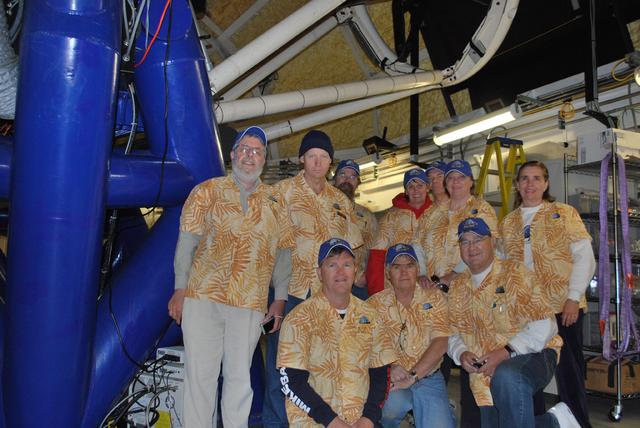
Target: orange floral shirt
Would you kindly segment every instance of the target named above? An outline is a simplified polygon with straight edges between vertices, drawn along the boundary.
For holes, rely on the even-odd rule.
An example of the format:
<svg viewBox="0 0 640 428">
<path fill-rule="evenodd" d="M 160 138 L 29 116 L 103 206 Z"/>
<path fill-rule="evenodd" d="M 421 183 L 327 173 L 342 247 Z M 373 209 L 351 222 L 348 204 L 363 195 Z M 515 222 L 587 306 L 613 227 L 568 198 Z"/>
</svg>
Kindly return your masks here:
<svg viewBox="0 0 640 428">
<path fill-rule="evenodd" d="M 393 289 L 387 289 L 375 294 L 367 300 L 376 310 L 381 318 L 386 330 L 392 341 L 395 353 L 398 357 L 398 363 L 407 370 L 412 369 L 429 347 L 433 339 L 450 336 L 448 307 L 446 299 L 441 291 L 437 289 L 427 289 L 417 286 L 411 303 L 408 308 L 398 302 Z M 436 367 L 440 366 L 441 360 Z M 402 325 L 405 324 L 404 331 Z"/>
<path fill-rule="evenodd" d="M 592 240 L 577 211 L 571 206 L 555 202 L 544 202 L 533 218 L 530 228 L 530 242 L 535 274 L 543 289 L 543 295 L 554 313 L 561 313 L 567 298 L 569 283 L 573 266 L 573 260 L 570 245 L 575 242 L 586 239 Z M 524 243 L 522 210 L 518 208 L 505 217 L 500 226 L 500 231 L 502 250 L 505 258 L 524 262 Z M 579 306 L 586 309 L 586 301 L 583 294 Z"/>
<path fill-rule="evenodd" d="M 385 250 L 389 247 L 399 243 L 410 243 L 418 224 L 418 220 L 412 210 L 395 207 L 391 207 L 386 212 L 380 223 L 378 236 L 372 248 Z"/>
<path fill-rule="evenodd" d="M 319 292 L 309 299 L 299 305 L 287 315 L 282 325 L 279 342 L 277 367 L 295 368 L 309 372 L 309 384 L 338 415 L 345 422 L 352 424 L 360 418 L 369 392 L 369 368 L 375 368 L 390 364 L 396 360 L 389 337 L 384 331 L 384 325 L 374 308 L 362 300 L 351 297 L 344 320 L 331 305 L 323 293 Z M 289 422 L 292 426 L 319 427 L 308 415 L 289 400 L 286 400 L 286 411 Z"/>
<path fill-rule="evenodd" d="M 308 185 L 304 178 L 304 170 L 296 176 L 279 182 L 274 185 L 283 196 L 293 227 L 295 239 L 295 246 L 292 250 L 291 259 L 292 276 L 289 285 L 288 293 L 300 299 L 305 299 L 309 291 L 313 294 L 320 290 L 321 284 L 316 272 L 318 252 L 321 244 L 331 238 L 340 238 L 349 242 L 354 250 L 362 245 L 362 236 L 358 227 L 352 203 L 341 191 L 328 183 L 320 194 L 316 194 Z"/>
<path fill-rule="evenodd" d="M 458 243 L 458 225 L 465 219 L 471 217 L 480 217 L 487 223 L 494 237 L 498 236 L 497 218 L 493 207 L 481 198 L 471 196 L 464 207 L 454 212 L 449 212 L 448 206 L 439 206 L 429 210 L 426 215 L 422 216 L 412 241 L 421 246 L 425 253 L 426 260 L 427 276 L 437 275 L 441 277 L 452 271 L 461 261 Z"/>
<path fill-rule="evenodd" d="M 354 210 L 356 222 L 363 238 L 363 245 L 356 250 L 356 257 L 359 262 L 359 272 L 362 273 L 366 270 L 366 264 L 369 252 L 373 245 L 374 241 L 377 237 L 378 231 L 378 222 L 374 214 L 367 208 L 354 202 Z"/>
<path fill-rule="evenodd" d="M 495 259 L 491 271 L 477 289 L 473 287 L 470 270 L 467 270 L 453 280 L 448 299 L 452 334 L 457 333 L 470 351 L 479 356 L 502 347 L 529 322 L 553 317 L 553 313 L 543 299 L 541 289 L 534 276 L 523 264 L 512 260 Z M 480 373 L 471 373 L 470 378 L 470 386 L 478 406 L 489 406 L 493 404 L 490 388 L 490 378 Z M 545 347 L 555 349 L 558 354 L 562 345 L 562 339 L 556 334 Z"/>
<path fill-rule="evenodd" d="M 241 205 L 240 190 L 231 176 L 207 180 L 193 189 L 183 207 L 180 222 L 180 231 L 195 234 L 202 237 L 195 251 L 186 292 L 187 297 L 207 300 L 262 312 L 266 311 L 268 288 L 278 248 L 290 248 L 294 246 L 293 228 L 290 222 L 281 196 L 270 186 L 260 183 L 248 198 L 248 211 L 244 213 Z"/>
</svg>

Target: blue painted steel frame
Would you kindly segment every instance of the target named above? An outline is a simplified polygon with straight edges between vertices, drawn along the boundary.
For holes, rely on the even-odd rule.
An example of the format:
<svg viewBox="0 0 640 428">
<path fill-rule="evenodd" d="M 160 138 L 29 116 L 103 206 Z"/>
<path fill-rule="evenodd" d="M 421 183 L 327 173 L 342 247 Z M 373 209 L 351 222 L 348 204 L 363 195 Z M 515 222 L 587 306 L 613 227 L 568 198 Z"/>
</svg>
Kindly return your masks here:
<svg viewBox="0 0 640 428">
<path fill-rule="evenodd" d="M 194 184 L 210 177 L 224 174 L 207 75 L 187 0 L 173 0 L 170 36 L 166 21 L 144 64 L 135 71 L 135 80 L 152 156 L 128 158 L 115 154 L 110 157 L 114 127 L 120 55 L 120 1 L 92 0 L 32 0 L 26 3 L 21 45 L 19 89 L 16 116 L 16 137 L 14 146 L 0 143 L 0 197 L 10 193 L 9 249 L 6 336 L 3 373 L 4 407 L 8 426 L 97 426 L 137 367 L 125 358 L 115 333 L 106 297 L 96 304 L 103 224 L 107 200 L 113 206 L 140 206 L 155 202 L 161 172 L 159 161 L 166 149 L 162 194 L 158 200 L 166 209 L 137 253 L 117 270 L 111 285 L 113 309 L 130 355 L 141 362 L 169 323 L 165 304 L 173 291 L 173 257 L 182 201 Z M 153 31 L 164 4 L 152 1 L 150 26 Z M 168 90 L 168 111 L 165 124 L 165 94 Z"/>
</svg>

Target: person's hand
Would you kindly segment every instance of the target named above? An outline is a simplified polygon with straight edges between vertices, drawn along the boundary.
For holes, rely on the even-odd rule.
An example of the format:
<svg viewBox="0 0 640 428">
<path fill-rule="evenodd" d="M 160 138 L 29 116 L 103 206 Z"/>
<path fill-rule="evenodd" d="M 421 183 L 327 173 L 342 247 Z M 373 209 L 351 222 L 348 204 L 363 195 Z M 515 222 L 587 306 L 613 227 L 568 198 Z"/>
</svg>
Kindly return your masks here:
<svg viewBox="0 0 640 428">
<path fill-rule="evenodd" d="M 366 417 L 362 416 L 351 426 L 354 428 L 373 428 L 374 426 L 373 422 L 369 419 Z"/>
<path fill-rule="evenodd" d="M 435 288 L 436 284 L 436 283 L 432 281 L 425 275 L 420 275 L 418 278 L 418 282 L 421 287 L 425 289 L 430 289 Z"/>
<path fill-rule="evenodd" d="M 440 282 L 446 284 L 446 285 L 450 285 L 452 281 L 456 278 L 458 274 L 456 272 L 452 271 L 440 278 Z"/>
<path fill-rule="evenodd" d="M 390 391 L 405 389 L 409 388 L 415 384 L 413 377 L 409 377 L 408 379 L 403 379 L 396 382 L 392 382 L 390 386 Z"/>
<path fill-rule="evenodd" d="M 185 289 L 175 289 L 174 293 L 168 303 L 168 308 L 169 316 L 177 322 L 178 326 L 181 322 L 183 307 L 186 291 Z"/>
<path fill-rule="evenodd" d="M 342 420 L 337 416 L 327 425 L 327 428 L 350 428 L 350 425 L 345 422 Z"/>
<path fill-rule="evenodd" d="M 279 330 L 284 317 L 283 317 L 286 300 L 274 300 L 269 307 L 268 311 L 263 320 L 263 323 L 274 317 L 274 325 L 272 329 L 267 333 L 272 333 Z"/>
<path fill-rule="evenodd" d="M 485 363 L 478 369 L 478 372 L 490 377 L 494 374 L 497 367 L 504 361 L 510 358 L 509 352 L 503 347 L 495 349 L 479 358 Z"/>
<path fill-rule="evenodd" d="M 469 373 L 478 373 L 478 369 L 472 364 L 483 361 L 477 357 L 477 355 L 469 351 L 464 351 L 460 356 L 461 367 Z"/>
<path fill-rule="evenodd" d="M 568 327 L 572 325 L 577 321 L 579 313 L 580 308 L 579 307 L 579 303 L 571 299 L 567 299 L 564 304 L 561 317 L 562 323 L 563 326 Z"/>
<path fill-rule="evenodd" d="M 394 383 L 409 379 L 413 378 L 412 377 L 408 371 L 401 366 L 397 364 L 393 364 L 391 368 L 390 373 L 390 380 Z"/>
</svg>

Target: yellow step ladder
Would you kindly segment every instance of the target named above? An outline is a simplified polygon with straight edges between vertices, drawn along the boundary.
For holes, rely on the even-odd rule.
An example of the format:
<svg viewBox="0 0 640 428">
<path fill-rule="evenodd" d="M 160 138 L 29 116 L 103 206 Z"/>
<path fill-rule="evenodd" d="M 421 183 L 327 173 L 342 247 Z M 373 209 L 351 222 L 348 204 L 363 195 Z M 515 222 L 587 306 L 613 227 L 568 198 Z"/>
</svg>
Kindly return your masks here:
<svg viewBox="0 0 640 428">
<path fill-rule="evenodd" d="M 516 171 L 516 166 L 525 163 L 525 156 L 523 146 L 523 141 L 502 137 L 494 137 L 487 140 L 483 159 L 479 177 L 477 181 L 476 192 L 478 196 L 483 196 L 486 180 L 489 174 L 498 176 L 499 180 L 499 189 L 501 197 L 501 208 L 499 212 L 499 221 L 510 212 L 510 200 L 512 184 Z M 490 169 L 491 158 L 495 152 L 497 164 L 497 170 Z M 508 155 L 506 165 L 503 160 L 502 153 L 502 148 L 508 148 Z"/>
</svg>

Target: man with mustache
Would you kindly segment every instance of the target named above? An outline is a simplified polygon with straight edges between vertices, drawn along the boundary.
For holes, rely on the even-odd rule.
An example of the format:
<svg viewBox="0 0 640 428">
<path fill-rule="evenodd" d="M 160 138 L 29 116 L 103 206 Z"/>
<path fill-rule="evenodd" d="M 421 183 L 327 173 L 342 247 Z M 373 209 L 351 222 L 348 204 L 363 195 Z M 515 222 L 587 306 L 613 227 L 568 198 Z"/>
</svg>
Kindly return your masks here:
<svg viewBox="0 0 640 428">
<path fill-rule="evenodd" d="M 359 264 L 358 272 L 360 276 L 356 278 L 352 292 L 355 296 L 365 300 L 368 296 L 365 272 L 368 255 L 378 231 L 378 223 L 374 214 L 367 208 L 355 202 L 356 190 L 361 182 L 360 177 L 360 167 L 354 160 L 349 159 L 340 161 L 335 171 L 334 180 L 334 186 L 339 189 L 352 201 L 357 223 L 363 238 L 363 245 L 355 251 Z"/>
<path fill-rule="evenodd" d="M 224 380 L 221 403 L 222 419 L 225 426 L 247 426 L 253 395 L 250 379 L 250 365 L 261 331 L 261 323 L 274 317 L 281 321 L 286 290 L 279 292 L 280 297 L 271 304 L 266 317 L 268 288 L 278 249 L 291 248 L 294 244 L 293 229 L 281 197 L 273 188 L 262 183 L 260 178 L 266 158 L 267 136 L 261 128 L 252 125 L 237 136 L 231 154 L 232 172 L 230 176 L 209 179 L 195 187 L 184 204 L 180 221 L 180 231 L 174 260 L 175 280 L 175 292 L 168 304 L 169 314 L 177 323 L 182 322 L 185 356 L 184 427 L 212 427 L 217 400 L 217 386 L 221 363 Z"/>
</svg>

